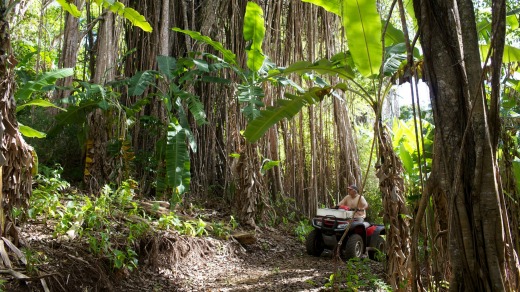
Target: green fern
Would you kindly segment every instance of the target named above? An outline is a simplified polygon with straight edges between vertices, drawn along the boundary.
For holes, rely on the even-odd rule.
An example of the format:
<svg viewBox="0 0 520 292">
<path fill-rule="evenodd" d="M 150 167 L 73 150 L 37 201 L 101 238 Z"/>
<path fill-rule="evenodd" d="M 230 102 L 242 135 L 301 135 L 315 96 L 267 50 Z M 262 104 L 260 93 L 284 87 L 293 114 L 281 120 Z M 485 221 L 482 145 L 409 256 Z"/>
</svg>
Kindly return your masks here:
<svg viewBox="0 0 520 292">
<path fill-rule="evenodd" d="M 264 107 L 264 104 L 261 99 L 265 96 L 262 88 L 258 86 L 248 84 L 244 85 L 237 85 L 237 91 L 238 99 L 241 103 L 245 103 L 246 105 L 242 110 L 243 114 L 245 115 L 248 120 L 253 120 L 260 116 L 260 108 Z"/>
</svg>

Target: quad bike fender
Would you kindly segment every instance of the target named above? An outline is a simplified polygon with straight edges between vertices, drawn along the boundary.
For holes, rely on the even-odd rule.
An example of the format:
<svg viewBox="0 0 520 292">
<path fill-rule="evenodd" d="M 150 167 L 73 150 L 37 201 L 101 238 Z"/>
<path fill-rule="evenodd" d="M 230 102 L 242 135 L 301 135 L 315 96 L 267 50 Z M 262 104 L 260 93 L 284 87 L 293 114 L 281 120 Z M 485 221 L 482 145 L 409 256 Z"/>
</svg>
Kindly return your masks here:
<svg viewBox="0 0 520 292">
<path fill-rule="evenodd" d="M 386 233 L 384 226 L 385 225 L 373 225 L 369 227 L 368 227 L 366 231 L 366 235 L 370 246 L 370 239 L 374 236 L 381 235 L 385 235 Z"/>
</svg>

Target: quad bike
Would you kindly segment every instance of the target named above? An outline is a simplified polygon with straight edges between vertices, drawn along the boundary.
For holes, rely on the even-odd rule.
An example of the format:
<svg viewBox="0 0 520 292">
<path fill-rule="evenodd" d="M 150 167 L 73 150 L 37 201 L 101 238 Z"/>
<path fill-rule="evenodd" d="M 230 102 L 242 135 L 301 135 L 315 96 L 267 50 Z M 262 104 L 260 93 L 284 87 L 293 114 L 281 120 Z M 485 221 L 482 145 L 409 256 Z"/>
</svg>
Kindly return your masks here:
<svg viewBox="0 0 520 292">
<path fill-rule="evenodd" d="M 367 252 L 370 259 L 377 260 L 381 259 L 377 251 L 384 252 L 385 241 L 382 235 L 385 235 L 385 229 L 383 225 L 377 225 L 366 222 L 359 221 L 353 218 L 355 210 L 319 208 L 316 217 L 312 219 L 312 224 L 314 228 L 308 235 L 306 239 L 306 250 L 309 255 L 320 256 L 325 249 L 335 251 L 346 229 L 348 231 L 342 241 L 339 251 L 340 257 L 345 261 L 356 257 L 358 258 Z"/>
</svg>

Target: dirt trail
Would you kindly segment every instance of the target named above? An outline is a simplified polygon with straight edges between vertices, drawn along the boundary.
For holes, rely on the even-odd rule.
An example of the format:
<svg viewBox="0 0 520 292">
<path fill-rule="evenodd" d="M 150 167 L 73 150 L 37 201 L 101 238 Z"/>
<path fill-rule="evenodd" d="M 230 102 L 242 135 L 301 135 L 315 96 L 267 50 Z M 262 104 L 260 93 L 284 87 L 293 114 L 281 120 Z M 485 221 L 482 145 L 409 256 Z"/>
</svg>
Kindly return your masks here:
<svg viewBox="0 0 520 292">
<path fill-rule="evenodd" d="M 310 256 L 306 254 L 304 245 L 294 236 L 283 235 L 279 232 L 267 231 L 257 234 L 257 243 L 250 245 L 242 246 L 236 242 L 229 241 L 220 246 L 221 252 L 195 261 L 188 261 L 171 270 L 164 270 L 170 283 L 174 283 L 176 291 L 312 291 L 320 291 L 331 290 L 326 288 L 330 276 L 337 268 L 341 268 L 345 263 L 336 261 L 331 252 L 326 251 L 319 257 Z M 382 264 L 377 262 L 369 261 L 370 268 L 374 274 L 383 275 Z"/>
<path fill-rule="evenodd" d="M 96 257 L 90 253 L 85 242 L 71 241 L 61 241 L 50 236 L 52 232 L 41 224 L 30 224 L 25 226 L 23 235 L 35 258 L 33 268 L 38 270 L 39 274 L 51 291 L 325 291 L 331 274 L 339 267 L 343 267 L 345 263 L 336 261 L 330 252 L 325 252 L 321 257 L 313 257 L 306 254 L 304 244 L 295 237 L 284 232 L 272 230 L 264 230 L 256 233 L 256 244 L 242 245 L 233 240 L 220 240 L 209 237 L 199 238 L 158 234 L 154 240 L 143 241 L 139 250 L 140 260 L 138 268 L 134 272 L 112 270 L 108 259 Z M 33 280 L 25 281 L 9 279 L 4 287 L 4 291 L 45 291 L 40 280 L 35 276 Z M 370 261 L 369 265 L 373 273 L 382 275 L 382 264 Z"/>
</svg>

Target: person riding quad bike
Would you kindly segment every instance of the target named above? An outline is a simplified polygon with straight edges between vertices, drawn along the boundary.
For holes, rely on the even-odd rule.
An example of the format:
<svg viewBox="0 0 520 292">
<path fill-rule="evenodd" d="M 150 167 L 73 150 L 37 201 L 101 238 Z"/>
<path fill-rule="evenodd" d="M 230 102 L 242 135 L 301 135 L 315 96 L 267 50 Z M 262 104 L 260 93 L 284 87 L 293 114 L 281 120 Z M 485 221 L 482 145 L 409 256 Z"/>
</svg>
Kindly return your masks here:
<svg viewBox="0 0 520 292">
<path fill-rule="evenodd" d="M 347 210 L 352 210 L 356 213 L 352 217 L 362 222 L 366 217 L 366 209 L 368 208 L 368 204 L 365 198 L 359 194 L 359 191 L 356 185 L 352 185 L 347 188 L 348 189 L 348 193 L 339 203 L 335 208 L 337 209 L 341 208 Z"/>
<path fill-rule="evenodd" d="M 320 256 L 326 248 L 333 251 L 340 246 L 339 253 L 340 257 L 344 260 L 348 260 L 355 257 L 360 257 L 367 251 L 370 259 L 375 260 L 383 259 L 378 256 L 378 252 L 384 253 L 385 240 L 382 235 L 386 235 L 384 225 L 378 225 L 365 222 L 366 214 L 365 210 L 368 206 L 366 200 L 358 193 L 358 189 L 355 185 L 351 185 L 348 189 L 349 193 L 337 206 L 331 209 L 318 209 L 317 216 L 311 220 L 314 228 L 309 234 L 306 239 L 306 250 L 309 255 Z"/>
</svg>

